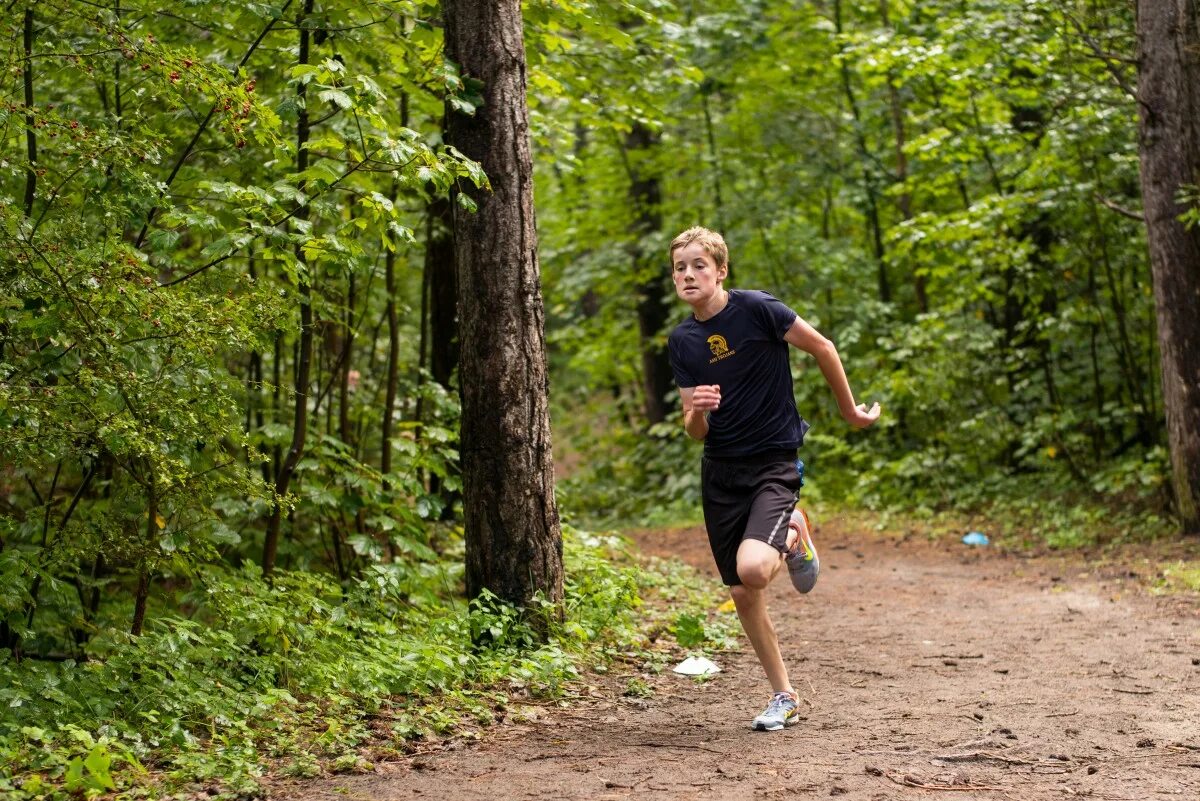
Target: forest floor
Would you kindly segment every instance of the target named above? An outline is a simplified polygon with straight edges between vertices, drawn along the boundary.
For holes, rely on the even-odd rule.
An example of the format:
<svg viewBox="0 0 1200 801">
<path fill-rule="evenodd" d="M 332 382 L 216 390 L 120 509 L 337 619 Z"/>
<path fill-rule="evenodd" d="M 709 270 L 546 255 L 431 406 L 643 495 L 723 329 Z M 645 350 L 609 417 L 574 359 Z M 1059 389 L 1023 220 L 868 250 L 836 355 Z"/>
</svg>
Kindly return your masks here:
<svg viewBox="0 0 1200 801">
<path fill-rule="evenodd" d="M 749 645 L 713 656 L 724 671 L 703 682 L 674 674 L 642 675 L 654 694 L 644 699 L 622 695 L 629 675 L 587 676 L 592 692 L 564 708 L 545 706 L 539 715 L 497 725 L 473 742 L 451 741 L 430 752 L 379 765 L 372 774 L 275 783 L 271 797 L 305 801 L 332 799 L 453 799 L 737 799 L 832 796 L 847 799 L 1114 799 L 1200 798 L 1200 601 L 1193 595 L 1155 596 L 1136 574 L 1142 565 L 1135 550 L 1115 563 L 1056 556 L 1017 556 L 961 543 L 857 532 L 844 520 L 816 523 L 823 573 L 813 594 L 801 598 L 783 577 L 771 589 L 771 610 L 803 707 L 800 723 L 780 732 L 752 732 L 748 725 L 770 694 Z M 632 536 L 644 552 L 679 557 L 711 574 L 712 566 L 702 528 L 637 532 Z"/>
</svg>

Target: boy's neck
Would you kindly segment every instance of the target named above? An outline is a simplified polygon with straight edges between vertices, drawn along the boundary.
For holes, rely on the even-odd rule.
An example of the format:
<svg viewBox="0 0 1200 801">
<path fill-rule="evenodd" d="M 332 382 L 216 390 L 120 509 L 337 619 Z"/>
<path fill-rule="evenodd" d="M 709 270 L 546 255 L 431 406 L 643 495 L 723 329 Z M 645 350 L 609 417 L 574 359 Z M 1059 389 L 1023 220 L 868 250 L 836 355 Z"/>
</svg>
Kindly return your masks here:
<svg viewBox="0 0 1200 801">
<path fill-rule="evenodd" d="M 695 319 L 700 322 L 707 321 L 722 311 L 728 303 L 728 292 L 721 286 L 716 294 L 705 300 L 692 306 Z"/>
</svg>

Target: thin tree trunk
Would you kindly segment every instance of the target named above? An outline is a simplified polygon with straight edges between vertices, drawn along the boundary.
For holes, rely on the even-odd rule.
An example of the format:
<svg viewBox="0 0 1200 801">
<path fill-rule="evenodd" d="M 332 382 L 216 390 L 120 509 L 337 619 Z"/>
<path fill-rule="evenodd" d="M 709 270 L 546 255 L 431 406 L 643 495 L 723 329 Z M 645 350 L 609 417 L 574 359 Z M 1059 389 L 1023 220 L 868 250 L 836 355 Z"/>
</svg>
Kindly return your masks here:
<svg viewBox="0 0 1200 801">
<path fill-rule="evenodd" d="M 353 434 L 351 430 L 349 412 L 350 379 L 354 349 L 355 332 L 354 327 L 354 313 L 357 302 L 356 276 L 351 271 L 348 280 L 345 315 L 343 322 L 343 346 L 340 358 L 338 412 L 338 434 L 343 443 L 353 449 Z"/>
<path fill-rule="evenodd" d="M 887 82 L 893 132 L 896 164 L 895 181 L 903 187 L 895 199 L 902 222 L 913 218 L 912 197 L 906 186 L 909 171 L 906 150 L 906 130 L 905 125 L 906 111 L 893 70 L 889 69 L 887 73 Z M 928 312 L 928 301 L 925 276 L 918 271 L 914 271 L 912 276 L 914 293 L 918 312 L 923 315 Z M 885 27 L 891 27 L 888 0 L 879 0 L 879 6 L 882 22 Z"/>
<path fill-rule="evenodd" d="M 381 484 L 385 493 L 390 489 L 390 484 L 386 477 L 391 471 L 392 460 L 391 441 L 399 377 L 399 325 L 396 302 L 395 267 L 396 259 L 395 246 L 387 249 L 385 257 L 385 289 L 387 299 L 385 309 L 388 331 L 388 345 L 385 399 L 381 432 L 381 472 L 385 478 Z M 409 96 L 407 92 L 400 92 L 400 123 L 402 127 L 409 127 Z M 390 203 L 395 204 L 398 192 L 397 182 L 393 179 L 389 195 Z M 405 17 L 402 21 L 402 32 L 408 34 L 408 21 Z"/>
<path fill-rule="evenodd" d="M 431 266 L 427 257 L 423 263 L 419 318 L 419 327 L 417 365 L 415 380 L 415 391 L 416 399 L 413 419 L 419 422 L 424 422 L 424 396 L 423 389 L 425 376 L 428 366 L 428 345 L 429 311 L 432 277 Z M 420 427 L 417 427 L 417 436 L 420 437 Z"/>
<path fill-rule="evenodd" d="M 854 130 L 862 173 L 862 184 L 866 201 L 864 210 L 867 219 L 872 251 L 876 262 L 879 299 L 885 304 L 891 302 L 892 294 L 886 263 L 881 221 L 879 217 L 877 180 L 871 166 L 872 158 L 867 144 L 858 103 L 852 85 L 849 67 L 844 57 L 840 63 L 842 88 L 854 123 Z M 835 29 L 840 36 L 843 31 L 841 0 L 834 0 Z"/>
<path fill-rule="evenodd" d="M 292 441 L 283 463 L 278 465 L 275 482 L 276 495 L 281 499 L 287 494 L 293 475 L 303 453 L 307 436 L 309 387 L 313 345 L 313 333 L 311 272 L 306 269 L 299 272 L 301 330 L 295 378 L 295 393 Z M 308 168 L 309 156 L 307 148 L 310 132 L 309 116 L 306 104 L 306 84 L 301 82 L 297 90 L 300 108 L 297 126 L 297 148 L 296 173 L 302 173 Z M 282 504 L 278 501 L 274 504 L 264 541 L 262 568 L 264 576 L 269 577 L 274 570 L 283 512 Z M 305 23 L 312 14 L 315 0 L 306 0 L 299 22 L 300 35 L 299 64 L 309 64 L 310 31 Z M 299 221 L 308 220 L 308 206 L 297 211 L 295 218 Z M 295 255 L 299 262 L 304 258 L 303 248 L 297 245 Z M 300 180 L 298 190 L 303 193 L 307 182 Z"/>
<path fill-rule="evenodd" d="M 150 583 L 149 552 L 152 548 L 157 536 L 158 500 L 156 481 L 153 468 L 147 471 L 148 480 L 147 491 L 147 515 L 144 550 L 138 561 L 139 568 L 137 588 L 135 594 L 133 615 L 130 632 L 134 636 L 140 636 L 143 630 Z"/>
<path fill-rule="evenodd" d="M 282 383 L 284 352 L 283 332 L 277 330 L 274 337 L 273 346 L 271 411 L 272 421 L 277 424 L 282 423 Z M 282 448 L 278 443 L 272 446 L 270 463 L 276 471 L 282 462 Z M 274 477 L 273 472 L 264 465 L 264 482 L 273 483 Z"/>
<path fill-rule="evenodd" d="M 466 589 L 471 598 L 488 591 L 504 601 L 525 606 L 538 594 L 560 608 L 562 597 L 562 540 L 556 504 L 548 408 L 548 379 L 534 209 L 521 9 L 519 0 L 444 0 L 446 56 L 467 76 L 482 81 L 484 102 L 473 117 L 448 109 L 448 142 L 483 166 L 492 190 L 463 189 L 479 209 L 473 213 L 456 204 L 453 214 L 460 320 L 462 417 L 461 440 L 466 539 Z"/>
<path fill-rule="evenodd" d="M 399 368 L 399 324 L 396 303 L 395 264 L 396 259 L 394 248 L 389 248 L 385 258 L 385 270 L 386 312 L 388 331 L 388 343 L 386 389 L 381 431 L 381 473 L 385 476 L 383 487 L 385 492 L 391 489 L 386 477 L 392 470 L 392 450 L 391 443 L 394 413 L 398 388 Z M 390 197 L 394 205 L 397 192 L 397 185 L 393 182 Z"/>
<path fill-rule="evenodd" d="M 636 122 L 625 139 L 626 159 L 630 177 L 629 197 L 633 215 L 631 230 L 631 256 L 637 296 L 637 311 L 642 367 L 642 389 L 644 414 L 649 425 L 665 421 L 668 409 L 665 397 L 672 388 L 672 373 L 664 340 L 661 333 L 670 316 L 668 272 L 657 266 L 662 263 L 662 254 L 644 253 L 643 242 L 662 228 L 662 190 L 658 169 L 653 165 L 661 138 L 641 122 Z"/>
<path fill-rule="evenodd" d="M 457 281 L 455 273 L 455 249 L 452 232 L 452 208 L 449 199 L 440 197 L 430 201 L 427 212 L 427 228 L 425 268 L 429 276 L 429 366 L 431 377 L 444 388 L 450 389 L 452 372 L 459 359 L 457 308 Z"/>
<path fill-rule="evenodd" d="M 700 93 L 702 109 L 705 122 L 705 132 L 713 184 L 714 215 L 716 230 L 725 231 L 724 214 L 724 207 L 722 189 L 722 170 L 715 139 L 714 126 L 710 106 L 710 95 L 713 91 L 711 82 L 702 87 Z"/>
<path fill-rule="evenodd" d="M 23 82 L 26 126 L 25 131 L 28 166 L 26 172 L 26 179 L 24 199 L 24 213 L 27 218 L 32 216 L 37 180 L 37 148 L 33 107 L 33 66 L 32 51 L 34 35 L 34 13 L 31 6 L 24 11 L 23 30 L 23 40 L 25 60 L 23 66 Z"/>
<path fill-rule="evenodd" d="M 455 264 L 455 249 L 452 232 L 452 207 L 448 198 L 439 197 L 431 201 L 428 207 L 425 269 L 429 279 L 428 313 L 429 321 L 428 336 L 430 373 L 433 380 L 446 390 L 450 390 L 453 371 L 459 360 L 459 343 L 457 309 L 457 280 Z M 442 519 L 450 519 L 456 495 L 445 489 L 439 476 L 431 473 L 429 477 L 429 493 L 442 499 Z"/>
<path fill-rule="evenodd" d="M 1143 204 L 1146 221 L 1157 318 L 1164 405 L 1177 508 L 1185 532 L 1200 534 L 1200 313 L 1200 226 L 1187 229 L 1179 218 L 1185 210 L 1177 198 L 1183 187 L 1200 183 L 1200 0 L 1137 0 L 1139 135 Z"/>
</svg>

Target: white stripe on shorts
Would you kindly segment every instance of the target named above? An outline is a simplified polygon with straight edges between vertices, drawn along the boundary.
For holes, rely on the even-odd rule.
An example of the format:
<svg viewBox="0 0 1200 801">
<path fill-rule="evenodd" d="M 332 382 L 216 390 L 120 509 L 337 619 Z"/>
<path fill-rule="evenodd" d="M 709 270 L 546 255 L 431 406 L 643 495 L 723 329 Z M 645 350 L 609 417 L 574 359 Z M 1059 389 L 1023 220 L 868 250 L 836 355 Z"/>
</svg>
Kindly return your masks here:
<svg viewBox="0 0 1200 801">
<path fill-rule="evenodd" d="M 777 521 L 768 538 L 767 544 L 773 546 L 773 541 L 776 534 L 785 520 L 789 518 L 794 508 L 792 509 L 785 509 L 782 515 Z"/>
</svg>

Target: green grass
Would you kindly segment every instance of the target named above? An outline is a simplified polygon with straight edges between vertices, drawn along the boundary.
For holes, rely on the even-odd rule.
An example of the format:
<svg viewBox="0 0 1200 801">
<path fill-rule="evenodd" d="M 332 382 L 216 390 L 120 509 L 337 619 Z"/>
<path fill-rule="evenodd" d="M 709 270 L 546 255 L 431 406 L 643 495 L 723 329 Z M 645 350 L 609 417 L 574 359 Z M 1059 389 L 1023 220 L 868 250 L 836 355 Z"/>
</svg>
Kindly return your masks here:
<svg viewBox="0 0 1200 801">
<path fill-rule="evenodd" d="M 1200 560 L 1188 561 L 1181 560 L 1176 562 L 1161 565 L 1160 570 L 1161 575 L 1157 587 L 1159 591 L 1168 593 L 1182 591 L 1200 593 Z"/>
</svg>

